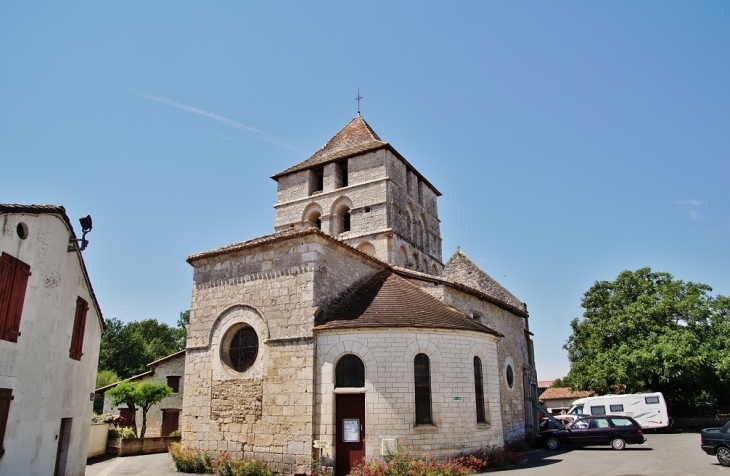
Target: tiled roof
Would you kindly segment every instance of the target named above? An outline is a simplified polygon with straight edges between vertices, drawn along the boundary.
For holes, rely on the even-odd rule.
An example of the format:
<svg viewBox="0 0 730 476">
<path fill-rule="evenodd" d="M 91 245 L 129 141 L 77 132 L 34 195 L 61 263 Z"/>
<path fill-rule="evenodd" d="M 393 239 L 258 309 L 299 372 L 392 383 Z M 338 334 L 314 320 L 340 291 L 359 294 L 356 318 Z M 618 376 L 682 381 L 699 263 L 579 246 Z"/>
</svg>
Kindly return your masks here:
<svg viewBox="0 0 730 476">
<path fill-rule="evenodd" d="M 342 158 L 385 147 L 387 143 L 382 141 L 362 117 L 359 115 L 353 119 L 321 148 L 308 159 L 273 176 L 274 179 L 284 175 L 327 163 Z"/>
<path fill-rule="evenodd" d="M 42 214 L 52 214 L 64 221 L 72 237 L 76 239 L 74 229 L 64 207 L 63 206 L 47 204 L 33 204 L 29 205 L 21 204 L 0 204 L 0 213 Z M 92 300 L 98 316 L 102 331 L 106 328 L 103 316 L 92 286 L 84 260 L 81 251 L 76 251 L 84 277 L 86 281 Z"/>
<path fill-rule="evenodd" d="M 526 310 L 526 305 L 513 295 L 493 278 L 472 261 L 461 251 L 457 250 L 444 267 L 444 274 L 449 280 L 469 286 L 512 306 L 518 309 Z"/>
<path fill-rule="evenodd" d="M 539 398 L 540 401 L 558 399 L 570 399 L 586 397 L 590 396 L 595 395 L 595 392 L 591 391 L 572 390 L 570 387 L 550 387 L 543 392 Z"/>
<path fill-rule="evenodd" d="M 537 387 L 540 388 L 546 388 L 546 389 L 551 387 L 554 381 L 555 380 L 549 380 L 547 381 L 538 381 Z"/>
<path fill-rule="evenodd" d="M 324 165 L 328 163 L 384 148 L 388 149 L 403 161 L 425 183 L 440 197 L 441 193 L 424 177 L 399 153 L 387 142 L 382 141 L 366 121 L 359 114 L 342 129 L 312 156 L 296 165 L 274 175 L 272 179 L 277 180 L 281 177 L 292 173 Z"/>
<path fill-rule="evenodd" d="M 393 327 L 430 328 L 464 330 L 480 332 L 501 336 L 498 332 L 483 325 L 460 311 L 447 305 L 391 271 L 387 270 L 380 272 L 353 292 L 317 326 L 314 330 Z"/>
</svg>

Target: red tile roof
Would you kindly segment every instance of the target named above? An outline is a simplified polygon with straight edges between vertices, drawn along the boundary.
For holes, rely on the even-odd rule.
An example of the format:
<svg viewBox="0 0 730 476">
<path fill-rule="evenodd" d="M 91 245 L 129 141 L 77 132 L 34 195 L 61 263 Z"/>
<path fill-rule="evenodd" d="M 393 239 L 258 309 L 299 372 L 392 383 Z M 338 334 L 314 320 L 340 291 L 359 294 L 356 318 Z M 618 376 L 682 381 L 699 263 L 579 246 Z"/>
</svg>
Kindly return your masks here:
<svg viewBox="0 0 730 476">
<path fill-rule="evenodd" d="M 540 401 L 556 399 L 569 399 L 586 397 L 590 396 L 595 395 L 595 392 L 591 391 L 573 390 L 569 387 L 553 387 L 546 389 L 539 398 Z"/>
<path fill-rule="evenodd" d="M 391 271 L 387 270 L 378 273 L 364 284 L 356 289 L 335 309 L 316 326 L 314 330 L 391 327 L 430 328 L 464 330 L 486 333 L 502 337 L 500 333 L 483 325 L 460 311 L 447 305 Z"/>
</svg>

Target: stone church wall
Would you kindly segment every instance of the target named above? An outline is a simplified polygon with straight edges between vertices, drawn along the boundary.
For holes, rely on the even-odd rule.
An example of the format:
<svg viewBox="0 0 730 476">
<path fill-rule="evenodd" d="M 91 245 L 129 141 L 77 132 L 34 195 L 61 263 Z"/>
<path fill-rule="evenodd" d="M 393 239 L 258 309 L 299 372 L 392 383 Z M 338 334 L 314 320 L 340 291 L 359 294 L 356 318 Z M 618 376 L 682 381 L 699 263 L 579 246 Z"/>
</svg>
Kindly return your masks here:
<svg viewBox="0 0 730 476">
<path fill-rule="evenodd" d="M 399 449 L 410 452 L 443 455 L 472 450 L 485 446 L 502 445 L 502 419 L 500 405 L 500 389 L 496 337 L 487 334 L 441 330 L 409 329 L 358 329 L 345 332 L 325 331 L 316 334 L 318 364 L 317 369 L 315 438 L 332 442 L 332 447 L 324 455 L 332 458 L 336 453 L 335 396 L 336 392 L 347 393 L 354 389 L 335 389 L 334 371 L 339 358 L 346 354 L 356 354 L 365 364 L 365 399 L 366 457 L 379 457 L 381 440 L 397 438 Z M 414 357 L 419 353 L 426 353 L 430 361 L 432 411 L 433 425 L 415 425 Z M 476 418 L 473 357 L 477 355 L 482 362 L 487 423 L 477 423 Z"/>
<path fill-rule="evenodd" d="M 240 456 L 258 458 L 271 464 L 275 470 L 286 474 L 303 473 L 309 468 L 312 446 L 315 360 L 312 330 L 318 303 L 327 303 L 354 283 L 374 274 L 380 268 L 369 260 L 354 253 L 351 260 L 342 260 L 342 248 L 320 236 L 312 234 L 196 261 L 185 374 L 186 391 L 182 415 L 184 445 L 214 452 L 226 452 Z M 259 339 L 258 355 L 253 365 L 244 372 L 235 372 L 220 359 L 226 350 L 225 338 L 242 325 L 253 327 Z"/>
<path fill-rule="evenodd" d="M 488 302 L 471 295 L 444 286 L 444 302 L 465 313 L 476 318 L 486 326 L 503 334 L 497 346 L 498 355 L 500 390 L 502 406 L 501 410 L 505 442 L 525 438 L 525 421 L 524 392 L 522 374 L 524 365 L 530 365 L 528 344 L 525 337 L 526 319 L 511 313 Z M 507 384 L 506 373 L 507 364 L 512 365 L 514 382 L 512 388 Z"/>
</svg>

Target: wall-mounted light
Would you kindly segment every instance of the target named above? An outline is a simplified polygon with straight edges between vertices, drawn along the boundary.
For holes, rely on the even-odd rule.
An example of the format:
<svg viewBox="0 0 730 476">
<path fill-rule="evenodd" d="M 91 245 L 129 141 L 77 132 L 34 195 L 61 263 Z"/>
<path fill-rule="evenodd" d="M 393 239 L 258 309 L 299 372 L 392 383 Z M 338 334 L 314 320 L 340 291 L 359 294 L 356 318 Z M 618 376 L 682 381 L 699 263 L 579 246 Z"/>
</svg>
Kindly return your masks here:
<svg viewBox="0 0 730 476">
<path fill-rule="evenodd" d="M 69 239 L 68 252 L 77 251 L 83 251 L 88 245 L 89 241 L 85 238 L 87 233 L 92 230 L 92 220 L 89 214 L 87 216 L 80 218 L 79 221 L 82 228 L 82 239 L 74 239 L 73 234 Z"/>
</svg>

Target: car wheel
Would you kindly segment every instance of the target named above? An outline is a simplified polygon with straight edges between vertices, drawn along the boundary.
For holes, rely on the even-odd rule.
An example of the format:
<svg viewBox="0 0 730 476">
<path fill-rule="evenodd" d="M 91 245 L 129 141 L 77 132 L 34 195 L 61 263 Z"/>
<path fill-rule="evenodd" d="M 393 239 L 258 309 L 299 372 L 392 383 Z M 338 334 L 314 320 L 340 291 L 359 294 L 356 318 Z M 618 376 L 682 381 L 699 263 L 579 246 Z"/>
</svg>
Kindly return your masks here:
<svg viewBox="0 0 730 476">
<path fill-rule="evenodd" d="M 551 450 L 557 450 L 559 449 L 561 444 L 558 438 L 554 437 L 549 437 L 546 441 L 546 447 Z"/>
<path fill-rule="evenodd" d="M 723 466 L 730 467 L 730 450 L 726 447 L 718 447 L 716 454 L 718 462 Z"/>
<path fill-rule="evenodd" d="M 616 450 L 622 450 L 624 449 L 626 444 L 624 440 L 621 438 L 615 438 L 611 440 L 611 447 Z"/>
</svg>

